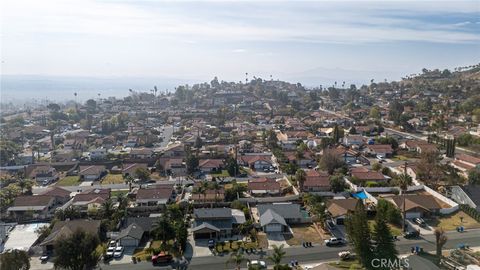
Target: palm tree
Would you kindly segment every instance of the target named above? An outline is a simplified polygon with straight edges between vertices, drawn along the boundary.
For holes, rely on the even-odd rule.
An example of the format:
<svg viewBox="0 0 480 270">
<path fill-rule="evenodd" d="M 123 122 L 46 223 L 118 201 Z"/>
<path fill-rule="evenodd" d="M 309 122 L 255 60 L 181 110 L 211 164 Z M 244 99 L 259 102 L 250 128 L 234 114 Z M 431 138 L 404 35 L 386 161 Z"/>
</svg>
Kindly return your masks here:
<svg viewBox="0 0 480 270">
<path fill-rule="evenodd" d="M 159 218 L 159 220 L 154 223 L 153 227 L 153 231 L 156 235 L 158 237 L 162 240 L 163 243 L 165 243 L 170 239 L 172 239 L 172 234 L 174 234 L 170 220 L 169 220 L 163 216 Z"/>
<path fill-rule="evenodd" d="M 283 244 L 279 246 L 275 245 L 273 245 L 273 251 L 272 255 L 267 258 L 272 261 L 274 264 L 274 269 L 276 269 L 281 263 L 281 261 L 284 257 L 286 253 L 283 249 L 284 245 Z"/>
<path fill-rule="evenodd" d="M 243 255 L 243 254 L 238 251 L 236 252 L 231 254 L 230 258 L 227 260 L 226 264 L 233 263 L 236 265 L 236 269 L 239 270 L 240 270 L 240 267 L 241 263 L 247 260 Z"/>
<path fill-rule="evenodd" d="M 111 218 L 111 217 L 114 212 L 112 199 L 108 199 L 102 204 L 101 208 L 102 214 L 104 218 Z"/>
<path fill-rule="evenodd" d="M 406 219 L 405 200 L 405 194 L 407 190 L 409 185 L 412 183 L 412 179 L 408 174 L 404 173 L 398 176 L 396 180 L 402 192 L 402 197 L 403 205 L 402 209 L 403 223 L 403 229 L 405 232 Z"/>
<path fill-rule="evenodd" d="M 440 228 L 435 229 L 434 233 L 436 241 L 436 254 L 439 259 L 442 255 L 442 247 L 444 246 L 448 239 L 446 235 L 444 230 L 440 227 Z"/>
</svg>

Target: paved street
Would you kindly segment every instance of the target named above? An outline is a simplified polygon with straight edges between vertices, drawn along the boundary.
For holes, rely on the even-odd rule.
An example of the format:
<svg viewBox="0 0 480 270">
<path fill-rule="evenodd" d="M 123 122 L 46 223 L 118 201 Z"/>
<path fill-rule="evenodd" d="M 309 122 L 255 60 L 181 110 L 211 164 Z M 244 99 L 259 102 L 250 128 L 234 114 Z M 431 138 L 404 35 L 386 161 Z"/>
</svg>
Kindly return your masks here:
<svg viewBox="0 0 480 270">
<path fill-rule="evenodd" d="M 294 259 L 298 260 L 299 264 L 311 264 L 323 261 L 336 260 L 338 257 L 338 252 L 349 249 L 349 247 L 336 247 L 316 246 L 312 248 L 294 247 L 286 248 L 286 255 L 283 262 L 287 263 Z M 193 258 L 188 269 L 201 270 L 231 269 L 235 268 L 232 264 L 228 265 L 226 263 L 229 258 L 228 254 L 227 256 L 210 256 Z M 453 232 L 448 232 L 448 241 L 443 249 L 451 249 L 455 248 L 462 243 L 471 246 L 480 246 L 480 230 L 471 230 L 463 233 Z M 397 243 L 397 249 L 400 254 L 408 254 L 412 246 L 418 245 L 426 251 L 435 251 L 435 237 L 432 235 L 426 235 L 422 239 L 414 240 L 410 240 L 400 239 Z M 124 270 L 136 269 L 140 270 L 147 269 L 162 269 L 161 267 L 152 267 L 151 263 L 143 262 L 135 265 L 131 264 L 111 266 L 102 266 L 102 269 L 115 269 Z M 261 259 L 265 260 L 269 263 L 266 257 L 270 255 L 271 251 L 260 255 L 247 255 L 247 259 Z M 245 263 L 242 267 L 246 267 Z M 163 269 L 170 269 L 168 267 Z"/>
</svg>

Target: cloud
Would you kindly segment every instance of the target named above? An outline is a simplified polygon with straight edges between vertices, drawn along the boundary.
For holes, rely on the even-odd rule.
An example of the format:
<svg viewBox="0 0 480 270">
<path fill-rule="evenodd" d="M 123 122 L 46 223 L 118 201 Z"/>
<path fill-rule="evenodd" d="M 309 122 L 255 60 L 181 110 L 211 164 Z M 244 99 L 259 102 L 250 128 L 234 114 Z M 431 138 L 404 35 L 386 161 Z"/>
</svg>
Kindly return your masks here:
<svg viewBox="0 0 480 270">
<path fill-rule="evenodd" d="M 245 49 L 235 49 L 231 51 L 234 53 L 244 53 L 248 51 Z"/>
</svg>

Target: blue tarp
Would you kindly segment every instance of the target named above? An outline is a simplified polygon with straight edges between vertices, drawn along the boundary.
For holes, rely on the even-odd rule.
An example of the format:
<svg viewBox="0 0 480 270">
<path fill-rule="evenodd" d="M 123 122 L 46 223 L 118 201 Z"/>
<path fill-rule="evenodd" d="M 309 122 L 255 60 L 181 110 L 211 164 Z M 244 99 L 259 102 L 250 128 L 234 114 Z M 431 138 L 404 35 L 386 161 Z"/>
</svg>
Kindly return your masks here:
<svg viewBox="0 0 480 270">
<path fill-rule="evenodd" d="M 362 192 L 359 192 L 352 194 L 352 196 L 358 199 L 362 199 L 363 200 L 368 198 L 365 192 L 364 191 L 360 191 Z"/>
</svg>

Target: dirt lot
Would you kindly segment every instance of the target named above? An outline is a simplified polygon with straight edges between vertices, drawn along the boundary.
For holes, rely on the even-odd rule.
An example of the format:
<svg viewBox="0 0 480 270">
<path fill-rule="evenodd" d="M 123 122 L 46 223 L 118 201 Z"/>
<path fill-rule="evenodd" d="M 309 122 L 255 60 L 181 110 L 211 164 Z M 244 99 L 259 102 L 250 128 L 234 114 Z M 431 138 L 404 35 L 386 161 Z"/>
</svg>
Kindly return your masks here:
<svg viewBox="0 0 480 270">
<path fill-rule="evenodd" d="M 285 239 L 288 244 L 288 245 L 292 246 L 296 245 L 300 245 L 303 243 L 302 242 L 306 241 L 314 243 L 322 243 L 323 241 L 322 237 L 319 234 L 315 229 L 313 225 L 297 225 L 299 226 L 291 227 L 293 231 L 293 235 L 289 234 L 285 235 Z"/>
</svg>

